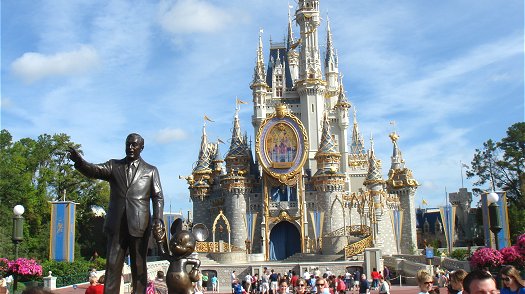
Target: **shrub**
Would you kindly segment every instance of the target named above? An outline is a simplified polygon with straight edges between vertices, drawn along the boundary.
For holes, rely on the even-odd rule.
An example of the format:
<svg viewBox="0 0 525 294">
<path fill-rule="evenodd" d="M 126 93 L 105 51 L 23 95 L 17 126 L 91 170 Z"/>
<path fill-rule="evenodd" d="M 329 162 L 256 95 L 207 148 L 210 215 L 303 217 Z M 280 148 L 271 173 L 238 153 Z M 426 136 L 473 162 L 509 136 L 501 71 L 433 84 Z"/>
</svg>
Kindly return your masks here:
<svg viewBox="0 0 525 294">
<path fill-rule="evenodd" d="M 497 250 L 490 248 L 480 248 L 473 253 L 470 260 L 470 264 L 472 268 L 482 269 L 486 267 L 491 268 L 497 268 L 503 264 L 503 257 L 501 253 Z"/>
<path fill-rule="evenodd" d="M 451 257 L 458 260 L 463 261 L 467 260 L 467 259 L 469 256 L 469 252 L 467 249 L 463 249 L 460 248 L 453 250 L 450 256 Z"/>
</svg>

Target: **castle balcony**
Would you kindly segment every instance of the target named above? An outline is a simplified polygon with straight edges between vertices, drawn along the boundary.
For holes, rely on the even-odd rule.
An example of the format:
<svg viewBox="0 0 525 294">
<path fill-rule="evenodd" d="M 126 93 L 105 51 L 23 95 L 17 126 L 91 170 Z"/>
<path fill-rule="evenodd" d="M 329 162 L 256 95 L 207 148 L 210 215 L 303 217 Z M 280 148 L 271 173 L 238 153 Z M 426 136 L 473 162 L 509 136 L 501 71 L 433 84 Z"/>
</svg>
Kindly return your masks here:
<svg viewBox="0 0 525 294">
<path fill-rule="evenodd" d="M 272 211 L 279 211 L 283 210 L 292 212 L 292 213 L 298 210 L 298 202 L 296 201 L 270 201 L 269 206 L 269 210 Z"/>
</svg>

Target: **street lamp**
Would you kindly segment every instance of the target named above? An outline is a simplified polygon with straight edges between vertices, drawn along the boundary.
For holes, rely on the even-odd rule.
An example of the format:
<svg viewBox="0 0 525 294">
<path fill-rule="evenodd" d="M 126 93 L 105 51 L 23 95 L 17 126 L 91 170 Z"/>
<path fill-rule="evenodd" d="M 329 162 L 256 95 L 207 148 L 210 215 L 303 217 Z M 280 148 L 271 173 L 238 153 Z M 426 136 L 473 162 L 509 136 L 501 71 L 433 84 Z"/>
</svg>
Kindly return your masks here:
<svg viewBox="0 0 525 294">
<path fill-rule="evenodd" d="M 14 216 L 13 217 L 13 227 L 12 240 L 14 244 L 15 250 L 15 262 L 18 258 L 18 251 L 19 243 L 23 241 L 23 223 L 24 217 L 23 219 L 22 215 L 25 211 L 24 207 L 21 205 L 16 205 L 13 209 Z M 17 289 L 17 282 L 18 278 L 16 273 L 14 276 L 14 283 L 13 288 L 15 292 Z"/>
<path fill-rule="evenodd" d="M 490 192 L 487 196 L 487 201 L 489 212 L 490 226 L 490 230 L 493 232 L 496 246 L 496 250 L 499 250 L 499 245 L 498 234 L 501 230 L 502 228 L 500 218 L 500 212 L 498 202 L 499 198 L 498 194 L 494 192 Z"/>
</svg>

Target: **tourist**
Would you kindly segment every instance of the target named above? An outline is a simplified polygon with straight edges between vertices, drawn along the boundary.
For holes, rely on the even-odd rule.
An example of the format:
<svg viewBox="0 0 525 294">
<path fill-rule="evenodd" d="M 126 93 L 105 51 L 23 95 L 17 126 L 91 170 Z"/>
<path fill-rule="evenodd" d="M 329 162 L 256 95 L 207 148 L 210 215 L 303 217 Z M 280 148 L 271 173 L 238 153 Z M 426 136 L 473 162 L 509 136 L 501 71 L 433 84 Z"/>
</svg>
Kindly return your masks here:
<svg viewBox="0 0 525 294">
<path fill-rule="evenodd" d="M 270 287 L 269 284 L 269 278 L 268 273 L 266 267 L 265 269 L 261 275 L 261 293 L 264 294 L 269 294 Z"/>
<path fill-rule="evenodd" d="M 278 293 L 280 294 L 284 294 L 288 293 L 288 284 L 286 280 L 284 278 L 279 281 L 279 288 Z"/>
<path fill-rule="evenodd" d="M 154 286 L 156 290 L 156 294 L 167 294 L 168 292 L 167 286 L 166 284 L 165 275 L 163 271 L 159 271 L 158 270 L 157 275 L 154 281 Z"/>
<path fill-rule="evenodd" d="M 2 276 L 0 274 L 0 294 L 9 294 L 9 291 L 8 291 L 6 279 Z"/>
<path fill-rule="evenodd" d="M 419 294 L 429 294 L 434 293 L 433 288 L 433 277 L 425 270 L 419 270 L 416 275 L 416 277 L 420 291 Z"/>
<path fill-rule="evenodd" d="M 245 287 L 244 287 L 246 291 L 246 292 L 250 293 L 251 289 L 252 277 L 249 272 L 245 277 L 244 280 Z"/>
<path fill-rule="evenodd" d="M 279 276 L 277 273 L 275 273 L 273 269 L 272 269 L 269 277 L 272 294 L 275 294 L 277 290 L 278 286 Z"/>
<path fill-rule="evenodd" d="M 104 286 L 103 284 L 104 280 L 104 276 L 102 276 L 99 278 L 98 279 L 96 275 L 95 276 L 91 276 L 89 279 L 90 286 L 86 289 L 85 294 L 103 294 L 104 290 Z"/>
<path fill-rule="evenodd" d="M 294 293 L 299 294 L 304 294 L 308 292 L 308 285 L 306 281 L 302 278 L 298 278 L 296 282 L 296 286 L 293 287 L 294 291 Z"/>
<path fill-rule="evenodd" d="M 383 276 L 380 276 L 379 286 L 379 290 L 378 293 L 381 294 L 389 294 L 390 292 L 390 285 L 388 281 L 387 282 Z"/>
<path fill-rule="evenodd" d="M 449 278 L 448 291 L 449 294 L 462 294 L 463 288 L 463 284 L 462 284 L 464 279 L 468 273 L 464 270 L 463 269 L 459 269 L 459 270 L 454 271 L 450 274 Z"/>
<path fill-rule="evenodd" d="M 316 293 L 321 294 L 329 294 L 330 292 L 330 288 L 329 290 L 328 285 L 325 279 L 321 278 L 317 278 L 316 281 L 315 285 L 316 287 Z"/>
<path fill-rule="evenodd" d="M 463 294 L 471 294 L 486 293 L 495 294 L 499 292 L 496 287 L 495 281 L 493 277 L 489 272 L 481 270 L 474 270 L 467 275 L 463 281 Z"/>
<path fill-rule="evenodd" d="M 207 272 L 205 272 L 202 277 L 202 282 L 203 292 L 205 292 L 208 288 L 208 283 L 209 277 Z"/>
<path fill-rule="evenodd" d="M 346 288 L 346 284 L 345 280 L 341 274 L 336 281 L 336 289 L 338 293 L 343 294 L 345 293 L 347 286 Z"/>
<path fill-rule="evenodd" d="M 290 284 L 291 287 L 296 287 L 297 285 L 298 279 L 299 281 L 299 276 L 297 275 L 295 271 L 291 271 L 291 275 Z"/>
<path fill-rule="evenodd" d="M 233 282 L 233 287 L 232 285 L 233 293 L 236 294 L 243 294 L 244 290 L 242 286 L 239 282 L 238 279 L 235 279 Z"/>
<path fill-rule="evenodd" d="M 357 269 L 356 269 L 353 274 L 354 284 L 354 290 L 358 291 L 359 289 L 361 275 L 360 277 L 360 271 Z"/>
<path fill-rule="evenodd" d="M 373 268 L 372 273 L 371 271 L 372 285 L 372 290 L 376 290 L 378 286 L 379 280 L 380 275 L 376 268 Z"/>
<path fill-rule="evenodd" d="M 509 265 L 501 269 L 500 274 L 501 278 L 503 282 L 503 286 L 501 289 L 501 294 L 525 294 L 525 281 L 521 278 L 520 273 L 514 266 Z"/>
<path fill-rule="evenodd" d="M 258 292 L 260 288 L 260 282 L 258 273 L 257 273 L 252 276 L 252 293 L 254 293 L 254 294 Z"/>
<path fill-rule="evenodd" d="M 353 286 L 353 280 L 352 275 L 349 271 L 348 269 L 347 269 L 344 275 L 344 280 L 346 288 L 347 289 L 351 291 Z"/>
<path fill-rule="evenodd" d="M 309 272 L 308 273 L 308 269 L 305 269 L 304 273 L 303 274 L 303 278 L 308 282 L 310 282 L 311 276 Z"/>
<path fill-rule="evenodd" d="M 383 275 L 386 281 L 387 279 L 387 281 L 391 279 L 390 278 L 391 273 L 389 268 L 385 265 L 383 269 Z"/>
<path fill-rule="evenodd" d="M 231 274 L 231 282 L 232 294 L 234 291 L 234 289 L 236 278 L 235 270 L 233 270 Z"/>
<path fill-rule="evenodd" d="M 370 291 L 370 283 L 369 283 L 365 274 L 362 274 L 359 283 L 359 293 L 362 294 L 369 293 Z"/>
<path fill-rule="evenodd" d="M 212 291 L 214 292 L 218 292 L 218 280 L 217 276 L 212 276 L 211 280 L 212 286 Z"/>
</svg>

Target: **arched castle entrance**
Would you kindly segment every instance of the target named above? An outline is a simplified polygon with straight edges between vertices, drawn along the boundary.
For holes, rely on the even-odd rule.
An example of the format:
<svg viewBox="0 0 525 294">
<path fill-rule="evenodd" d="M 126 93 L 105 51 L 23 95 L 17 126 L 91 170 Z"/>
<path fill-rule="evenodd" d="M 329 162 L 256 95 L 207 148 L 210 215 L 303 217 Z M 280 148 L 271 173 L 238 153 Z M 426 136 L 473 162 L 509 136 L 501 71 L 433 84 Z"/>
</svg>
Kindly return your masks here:
<svg viewBox="0 0 525 294">
<path fill-rule="evenodd" d="M 273 227 L 270 233 L 270 260 L 282 260 L 296 253 L 301 252 L 301 236 L 299 231 L 296 226 L 291 223 L 287 221 L 281 221 Z"/>
</svg>

